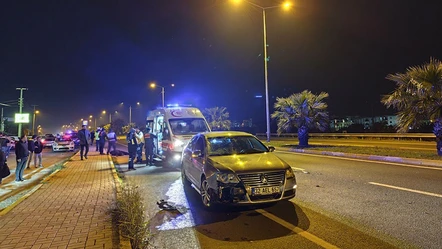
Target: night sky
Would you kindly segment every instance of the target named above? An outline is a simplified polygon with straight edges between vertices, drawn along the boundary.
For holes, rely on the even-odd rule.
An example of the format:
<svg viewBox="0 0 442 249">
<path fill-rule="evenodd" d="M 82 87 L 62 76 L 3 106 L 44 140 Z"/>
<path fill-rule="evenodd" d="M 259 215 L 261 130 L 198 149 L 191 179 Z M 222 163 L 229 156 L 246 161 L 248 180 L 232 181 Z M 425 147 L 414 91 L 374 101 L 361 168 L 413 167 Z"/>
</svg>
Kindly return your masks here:
<svg viewBox="0 0 442 249">
<path fill-rule="evenodd" d="M 190 103 L 202 109 L 217 106 L 226 106 L 233 120 L 253 119 L 259 126 L 261 133 L 265 131 L 265 109 L 262 30 L 262 11 L 245 3 L 237 5 L 225 0 L 84 1 L 1 1 L 0 70 L 0 102 L 15 100 L 20 96 L 15 87 L 26 87 L 30 89 L 24 92 L 25 111 L 32 112 L 32 105 L 38 105 L 39 114 L 36 121 L 49 132 L 56 132 L 61 125 L 105 111 L 119 110 L 121 117 L 128 119 L 129 106 L 141 101 L 141 107 L 133 109 L 133 120 L 142 120 L 147 111 L 161 105 L 161 89 L 149 89 L 148 83 L 154 81 L 165 87 L 166 103 Z M 276 97 L 283 97 L 308 89 L 315 93 L 323 91 L 330 93 L 328 100 L 330 116 L 358 115 L 363 116 L 393 114 L 394 110 L 388 110 L 380 104 L 381 95 L 390 93 L 396 86 L 385 78 L 386 74 L 405 71 L 407 67 L 425 63 L 432 57 L 442 60 L 442 1 L 372 0 L 295 0 L 289 13 L 277 8 L 267 11 L 269 66 L 269 88 L 272 107 Z M 253 1 L 266 7 L 280 3 L 280 1 Z M 19 107 L 5 108 L 5 114 L 11 116 Z M 264 98 L 255 98 L 259 94 Z"/>
</svg>

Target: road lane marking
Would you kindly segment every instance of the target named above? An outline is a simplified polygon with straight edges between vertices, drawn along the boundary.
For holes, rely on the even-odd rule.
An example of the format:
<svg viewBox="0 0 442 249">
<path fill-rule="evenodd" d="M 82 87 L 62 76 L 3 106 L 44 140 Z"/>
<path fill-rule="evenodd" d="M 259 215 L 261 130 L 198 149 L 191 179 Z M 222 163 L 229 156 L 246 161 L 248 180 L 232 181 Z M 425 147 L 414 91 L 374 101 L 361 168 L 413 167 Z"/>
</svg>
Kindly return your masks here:
<svg viewBox="0 0 442 249">
<path fill-rule="evenodd" d="M 331 244 L 320 238 L 304 230 L 303 230 L 296 226 L 272 214 L 262 209 L 257 209 L 255 211 L 268 218 L 272 220 L 286 228 L 305 238 L 318 245 L 324 248 L 329 249 L 337 249 L 340 248 L 336 246 Z"/>
<path fill-rule="evenodd" d="M 292 169 L 300 171 L 305 171 L 305 169 L 296 167 L 291 167 Z"/>
<path fill-rule="evenodd" d="M 389 188 L 401 190 L 410 192 L 417 193 L 430 196 L 434 196 L 437 197 L 442 198 L 442 195 L 440 194 L 433 193 L 429 192 L 416 190 L 407 188 L 399 187 L 391 185 L 384 184 L 373 182 L 369 182 L 369 184 L 386 187 Z"/>
<path fill-rule="evenodd" d="M 406 164 L 389 162 L 372 160 L 368 160 L 352 158 L 341 157 L 339 156 L 327 155 L 309 154 L 301 152 L 291 151 L 279 151 L 276 153 L 289 154 L 296 154 L 305 156 L 320 157 L 327 158 L 331 158 L 339 160 L 343 160 L 354 161 L 371 163 L 386 164 L 397 166 L 415 168 L 427 169 L 436 170 L 442 171 L 442 167 L 432 166 L 423 166 Z"/>
</svg>

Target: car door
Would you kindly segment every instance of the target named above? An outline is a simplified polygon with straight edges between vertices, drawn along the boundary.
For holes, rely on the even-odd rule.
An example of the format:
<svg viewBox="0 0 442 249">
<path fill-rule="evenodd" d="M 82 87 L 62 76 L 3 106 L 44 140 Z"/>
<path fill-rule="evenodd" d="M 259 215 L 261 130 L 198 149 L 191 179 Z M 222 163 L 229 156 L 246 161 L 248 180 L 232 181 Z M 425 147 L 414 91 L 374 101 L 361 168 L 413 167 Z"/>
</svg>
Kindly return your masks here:
<svg viewBox="0 0 442 249">
<path fill-rule="evenodd" d="M 190 170 L 192 162 L 192 149 L 198 137 L 199 136 L 194 136 L 189 142 L 187 146 L 184 148 L 182 156 L 182 169 L 190 181 L 195 184 L 196 183 L 195 178 L 191 173 L 191 170 Z"/>
<path fill-rule="evenodd" d="M 195 179 L 195 182 L 194 182 L 197 187 L 201 187 L 201 175 L 202 175 L 204 171 L 205 153 L 206 153 L 205 149 L 204 136 L 199 136 L 193 145 L 192 150 L 191 163 L 191 167 L 190 165 L 189 170 Z"/>
</svg>

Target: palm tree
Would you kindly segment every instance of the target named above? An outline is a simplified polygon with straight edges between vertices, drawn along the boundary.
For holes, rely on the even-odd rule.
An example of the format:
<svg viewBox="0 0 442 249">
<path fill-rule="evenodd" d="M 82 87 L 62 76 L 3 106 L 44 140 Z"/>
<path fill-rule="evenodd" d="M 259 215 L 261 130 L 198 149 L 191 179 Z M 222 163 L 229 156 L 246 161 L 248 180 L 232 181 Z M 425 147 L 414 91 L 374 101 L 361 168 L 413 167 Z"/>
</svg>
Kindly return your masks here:
<svg viewBox="0 0 442 249">
<path fill-rule="evenodd" d="M 398 117 L 397 132 L 406 132 L 410 129 L 419 127 L 422 124 L 429 121 L 434 123 L 434 127 L 433 131 L 438 139 L 438 154 L 442 155 L 440 149 L 442 145 L 442 126 L 438 124 L 442 122 L 441 116 L 442 114 L 442 65 L 441 61 L 431 58 L 429 63 L 419 66 L 409 67 L 405 73 L 390 74 L 385 78 L 396 83 L 396 88 L 391 94 L 383 96 L 381 101 L 385 106 L 394 108 L 398 110 Z"/>
<path fill-rule="evenodd" d="M 321 92 L 318 96 L 305 89 L 303 92 L 294 94 L 286 98 L 277 98 L 277 101 L 274 106 L 275 112 L 271 115 L 273 119 L 277 119 L 278 131 L 277 129 L 278 134 L 288 131 L 293 127 L 298 128 L 298 136 L 299 144 L 302 148 L 308 146 L 308 134 L 310 128 L 316 128 L 322 131 L 326 130 L 329 126 L 328 121 L 327 105 L 323 100 L 329 96 L 327 92 Z"/>
<path fill-rule="evenodd" d="M 227 118 L 229 118 L 229 112 L 227 112 L 227 108 L 225 107 L 213 107 L 211 108 L 206 108 L 204 112 L 204 115 L 212 131 L 213 130 L 230 130 L 231 125 L 231 121 Z"/>
</svg>

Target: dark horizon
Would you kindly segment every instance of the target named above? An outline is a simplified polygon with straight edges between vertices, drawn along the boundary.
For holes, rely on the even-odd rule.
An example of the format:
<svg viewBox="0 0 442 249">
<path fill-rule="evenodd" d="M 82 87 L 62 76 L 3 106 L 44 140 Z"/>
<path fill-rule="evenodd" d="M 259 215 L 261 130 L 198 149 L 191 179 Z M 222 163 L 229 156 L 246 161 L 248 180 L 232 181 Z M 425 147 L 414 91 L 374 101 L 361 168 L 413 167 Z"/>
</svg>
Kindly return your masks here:
<svg viewBox="0 0 442 249">
<path fill-rule="evenodd" d="M 79 1 L 73 2 L 48 1 L 48 3 L 11 1 L 3 4 L 1 19 L 3 35 L 0 48 L 2 58 L 0 66 L 1 102 L 18 100 L 19 92 L 16 87 L 26 87 L 30 90 L 24 92 L 25 111 L 32 113 L 32 105 L 38 105 L 37 123 L 50 131 L 90 115 L 98 116 L 102 110 L 116 110 L 121 102 L 125 103 L 121 113 L 127 117 L 128 106 L 140 101 L 143 109 L 134 110 L 135 119 L 161 104 L 161 89 L 149 89 L 148 83 L 154 81 L 165 87 L 166 103 L 191 103 L 202 109 L 217 106 L 226 106 L 232 120 L 253 119 L 255 123 L 265 124 L 265 112 L 262 27 L 261 11 L 248 5 L 233 6 L 229 1 L 188 0 L 185 4 L 181 1 L 141 1 L 128 3 Z M 378 1 L 297 0 L 289 13 L 274 9 L 267 12 L 270 108 L 276 97 L 284 97 L 307 89 L 315 93 L 328 92 L 330 96 L 327 100 L 330 116 L 375 116 L 394 114 L 395 110 L 385 108 L 380 102 L 381 96 L 394 90 L 395 84 L 385 79 L 389 73 L 405 72 L 408 67 L 427 63 L 431 57 L 442 60 L 442 35 L 437 32 L 442 16 L 438 13 L 442 6 L 440 1 Z M 270 7 L 280 1 L 257 1 L 256 3 Z M 10 116 L 14 109 L 5 107 L 5 116 Z M 260 132 L 266 129 L 261 125 Z"/>
</svg>

